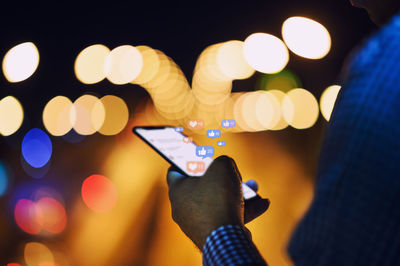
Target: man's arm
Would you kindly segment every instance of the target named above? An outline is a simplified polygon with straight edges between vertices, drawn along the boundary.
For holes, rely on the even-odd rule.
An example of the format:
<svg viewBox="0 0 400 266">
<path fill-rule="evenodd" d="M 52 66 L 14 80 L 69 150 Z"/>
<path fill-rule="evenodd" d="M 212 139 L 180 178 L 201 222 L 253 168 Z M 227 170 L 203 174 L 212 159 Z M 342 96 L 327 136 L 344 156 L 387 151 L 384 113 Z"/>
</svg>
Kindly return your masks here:
<svg viewBox="0 0 400 266">
<path fill-rule="evenodd" d="M 244 223 L 253 219 L 265 212 L 269 205 L 269 201 L 265 199 L 254 201 L 244 209 L 244 203 L 242 194 L 241 177 L 236 165 L 232 159 L 226 156 L 221 156 L 211 164 L 204 176 L 200 177 L 187 177 L 172 169 L 168 171 L 167 179 L 173 219 L 179 225 L 182 230 L 196 245 L 203 253 L 204 265 L 265 265 L 265 262 L 252 242 L 249 231 L 244 227 Z"/>
</svg>

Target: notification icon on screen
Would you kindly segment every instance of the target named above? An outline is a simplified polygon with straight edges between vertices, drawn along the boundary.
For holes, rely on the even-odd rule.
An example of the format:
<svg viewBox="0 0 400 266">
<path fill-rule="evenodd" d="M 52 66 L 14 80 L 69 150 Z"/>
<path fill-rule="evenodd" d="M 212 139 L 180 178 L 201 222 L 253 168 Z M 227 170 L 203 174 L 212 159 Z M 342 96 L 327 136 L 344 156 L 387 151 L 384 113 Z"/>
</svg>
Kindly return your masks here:
<svg viewBox="0 0 400 266">
<path fill-rule="evenodd" d="M 205 171 L 205 163 L 200 161 L 188 161 L 186 164 L 187 172 L 195 174 L 200 173 Z"/>
</svg>

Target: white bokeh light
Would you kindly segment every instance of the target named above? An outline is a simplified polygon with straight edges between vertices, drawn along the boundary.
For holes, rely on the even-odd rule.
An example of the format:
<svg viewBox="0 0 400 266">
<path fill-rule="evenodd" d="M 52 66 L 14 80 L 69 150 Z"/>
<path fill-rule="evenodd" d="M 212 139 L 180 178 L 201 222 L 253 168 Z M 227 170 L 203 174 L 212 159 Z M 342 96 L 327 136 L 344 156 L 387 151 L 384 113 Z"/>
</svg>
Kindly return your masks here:
<svg viewBox="0 0 400 266">
<path fill-rule="evenodd" d="M 287 64 L 289 60 L 289 53 L 287 48 L 283 41 L 276 37 L 272 35 L 264 33 L 256 33 L 249 36 L 244 42 L 244 51 L 245 57 L 249 65 L 259 72 L 266 73 L 275 73 L 279 72 L 284 69 Z"/>
<path fill-rule="evenodd" d="M 331 38 L 329 33 L 327 29 L 321 24 L 313 20 L 307 18 L 301 17 L 291 17 L 285 21 L 282 27 L 282 33 L 283 39 L 290 50 L 294 53 L 302 57 L 310 59 L 320 59 L 324 57 L 329 53 L 331 46 Z"/>
<path fill-rule="evenodd" d="M 26 42 L 13 47 L 9 50 L 4 57 L 2 65 L 4 75 L 9 82 L 20 82 L 30 77 L 36 70 L 38 66 L 39 62 L 39 53 L 37 47 L 31 42 Z"/>
</svg>

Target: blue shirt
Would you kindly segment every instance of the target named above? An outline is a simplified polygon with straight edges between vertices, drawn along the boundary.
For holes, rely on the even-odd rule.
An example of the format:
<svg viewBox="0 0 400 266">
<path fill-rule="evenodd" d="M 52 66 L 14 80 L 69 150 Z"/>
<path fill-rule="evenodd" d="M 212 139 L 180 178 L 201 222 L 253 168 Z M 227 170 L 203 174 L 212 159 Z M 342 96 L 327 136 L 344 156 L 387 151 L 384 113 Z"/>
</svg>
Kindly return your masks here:
<svg viewBox="0 0 400 266">
<path fill-rule="evenodd" d="M 344 85 L 339 94 L 324 140 L 320 160 L 314 199 L 308 211 L 298 226 L 289 245 L 289 254 L 296 265 L 400 265 L 400 79 L 400 15 L 397 15 L 384 27 L 364 43 L 353 55 L 343 71 Z M 242 228 L 236 226 L 234 230 L 225 226 L 215 230 L 207 240 L 203 251 L 203 261 L 205 265 L 262 265 L 260 256 L 250 238 L 242 238 L 240 243 L 223 244 L 244 232 Z M 217 243 L 221 235 L 225 238 Z M 235 254 L 241 254 L 239 261 Z M 245 245 L 247 252 L 241 251 Z M 209 250 L 215 251 L 210 256 Z"/>
</svg>

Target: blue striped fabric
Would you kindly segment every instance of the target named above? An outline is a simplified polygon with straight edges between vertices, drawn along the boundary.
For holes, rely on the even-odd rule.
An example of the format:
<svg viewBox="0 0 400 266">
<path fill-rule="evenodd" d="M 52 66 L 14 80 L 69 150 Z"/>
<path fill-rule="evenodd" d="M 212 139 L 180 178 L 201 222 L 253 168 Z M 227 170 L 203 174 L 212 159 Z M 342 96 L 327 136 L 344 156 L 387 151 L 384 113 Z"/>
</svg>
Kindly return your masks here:
<svg viewBox="0 0 400 266">
<path fill-rule="evenodd" d="M 295 265 L 400 265 L 400 201 L 400 15 L 393 18 L 389 23 L 364 43 L 353 55 L 344 71 L 344 85 L 338 97 L 325 138 L 320 160 L 318 176 L 314 199 L 309 210 L 299 225 L 289 245 L 289 251 Z"/>
<path fill-rule="evenodd" d="M 214 230 L 207 239 L 203 249 L 203 264 L 208 266 L 219 265 L 230 265 L 234 266 L 239 265 L 267 265 L 264 261 L 248 235 L 244 228 L 238 225 L 226 225 Z"/>
<path fill-rule="evenodd" d="M 365 42 L 354 54 L 344 70 L 344 85 L 338 97 L 325 138 L 320 160 L 315 196 L 310 208 L 293 235 L 288 251 L 296 265 L 318 266 L 327 265 L 400 265 L 400 198 L 400 14 L 387 25 Z M 203 250 L 203 265 L 266 265 L 255 246 L 247 236 L 243 228 L 231 225 L 218 228 L 208 237 Z"/>
</svg>

